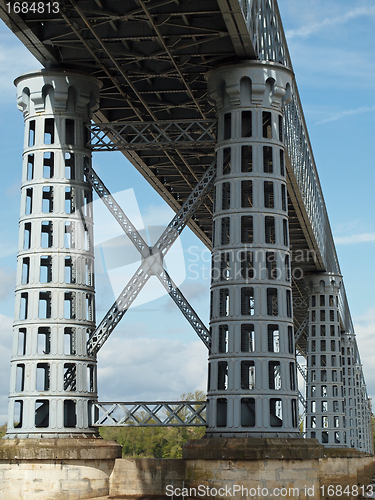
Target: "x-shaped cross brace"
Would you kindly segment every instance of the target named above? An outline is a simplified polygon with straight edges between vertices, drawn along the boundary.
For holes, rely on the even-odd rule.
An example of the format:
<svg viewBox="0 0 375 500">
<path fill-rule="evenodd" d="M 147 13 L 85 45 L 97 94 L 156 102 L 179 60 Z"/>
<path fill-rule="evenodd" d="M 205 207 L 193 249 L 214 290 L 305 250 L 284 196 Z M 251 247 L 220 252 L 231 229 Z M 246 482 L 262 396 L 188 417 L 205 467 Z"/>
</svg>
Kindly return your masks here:
<svg viewBox="0 0 375 500">
<path fill-rule="evenodd" d="M 153 247 L 149 247 L 115 200 L 91 166 L 90 160 L 86 158 L 85 167 L 85 173 L 88 181 L 103 201 L 142 256 L 142 263 L 94 332 L 90 335 L 87 345 L 87 352 L 92 355 L 97 353 L 136 298 L 143 287 L 151 276 L 157 276 L 170 295 L 206 346 L 209 349 L 211 337 L 210 333 L 171 278 L 163 266 L 164 257 L 212 186 L 216 173 L 216 158 L 212 163 L 194 189 Z"/>
</svg>

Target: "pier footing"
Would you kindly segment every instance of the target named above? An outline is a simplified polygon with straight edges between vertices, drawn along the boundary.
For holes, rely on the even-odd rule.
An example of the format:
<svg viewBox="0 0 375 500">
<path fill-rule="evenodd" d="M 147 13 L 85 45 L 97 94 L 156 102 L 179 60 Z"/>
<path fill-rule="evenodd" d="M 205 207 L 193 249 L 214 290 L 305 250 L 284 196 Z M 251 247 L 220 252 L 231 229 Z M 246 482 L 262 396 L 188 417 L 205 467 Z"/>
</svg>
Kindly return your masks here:
<svg viewBox="0 0 375 500">
<path fill-rule="evenodd" d="M 71 500 L 107 498 L 145 499 L 149 500 L 194 498 L 226 500 L 249 497 L 253 500 L 278 498 L 298 500 L 356 499 L 367 494 L 368 487 L 375 472 L 375 456 L 348 449 L 328 449 L 311 439 L 213 438 L 191 441 L 184 447 L 182 459 L 121 459 L 121 446 L 101 439 L 72 439 L 44 439 L 0 440 L 0 497 L 9 500 Z"/>
<path fill-rule="evenodd" d="M 70 500 L 87 499 L 109 495 L 109 478 L 113 471 L 116 459 L 121 457 L 121 446 L 114 442 L 103 440 L 99 438 L 60 438 L 48 439 L 6 439 L 0 440 L 0 498 L 8 500 Z"/>
</svg>

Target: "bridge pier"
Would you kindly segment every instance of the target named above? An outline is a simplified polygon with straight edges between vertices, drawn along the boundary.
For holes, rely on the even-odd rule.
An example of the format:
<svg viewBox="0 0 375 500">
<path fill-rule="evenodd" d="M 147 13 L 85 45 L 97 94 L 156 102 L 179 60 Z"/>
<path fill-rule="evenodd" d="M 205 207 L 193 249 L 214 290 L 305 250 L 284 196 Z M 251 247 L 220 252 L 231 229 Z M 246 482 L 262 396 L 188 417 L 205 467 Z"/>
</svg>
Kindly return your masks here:
<svg viewBox="0 0 375 500">
<path fill-rule="evenodd" d="M 112 441 L 106 441 L 99 438 L 90 438 L 60 437 L 55 439 L 50 438 L 42 439 L 8 439 L 0 440 L 0 497 L 9 500 L 75 500 L 92 498 L 109 494 L 109 481 L 115 465 L 115 460 L 121 457 L 121 446 Z"/>
<path fill-rule="evenodd" d="M 76 499 L 108 494 L 109 482 L 115 459 L 121 456 L 121 446 L 96 438 L 97 431 L 91 424 L 91 403 L 97 401 L 96 356 L 87 352 L 87 338 L 95 327 L 93 229 L 91 207 L 92 191 L 84 176 L 84 164 L 92 156 L 87 146 L 89 139 L 86 126 L 99 103 L 100 82 L 95 78 L 78 72 L 40 71 L 16 79 L 18 106 L 25 118 L 25 133 L 22 176 L 20 230 L 17 272 L 16 300 L 9 400 L 8 429 L 4 440 L 0 441 L 0 490 L 6 499 Z"/>
<path fill-rule="evenodd" d="M 211 305 L 211 321 L 212 343 L 209 357 L 207 427 L 207 436 L 214 437 L 285 437 L 298 436 L 296 373 L 293 322 L 288 219 L 282 119 L 283 108 L 290 96 L 293 75 L 290 70 L 278 64 L 250 61 L 211 70 L 207 76 L 210 98 L 215 102 L 218 117 L 217 170 L 214 193 Z"/>
<path fill-rule="evenodd" d="M 92 77 L 74 72 L 58 71 L 39 71 L 16 79 L 18 108 L 24 113 L 25 133 L 21 193 L 21 211 L 13 347 L 12 357 L 7 438 L 43 438 L 92 435 L 97 432 L 91 427 L 91 402 L 97 400 L 96 357 L 88 354 L 86 346 L 88 335 L 95 327 L 93 229 L 93 222 L 91 210 L 92 191 L 84 176 L 84 161 L 92 155 L 87 147 L 88 137 L 86 126 L 94 109 L 98 106 L 100 82 Z"/>
<path fill-rule="evenodd" d="M 355 361 L 355 344 L 352 336 L 343 331 L 341 339 L 342 360 L 344 401 L 345 401 L 345 428 L 347 443 L 348 447 L 358 449 L 363 445 L 363 438 L 366 432 L 362 405 L 360 388 L 356 381 L 360 376 L 360 371 Z"/>
<path fill-rule="evenodd" d="M 306 430 L 308 438 L 316 438 L 324 445 L 331 448 L 337 447 L 342 448 L 347 447 L 347 435 L 345 429 L 345 415 L 343 370 L 341 364 L 341 334 L 339 314 L 339 291 L 342 281 L 342 277 L 328 273 L 319 274 L 306 276 L 305 280 L 309 295 L 308 313 L 309 315 L 306 396 L 307 405 L 306 414 Z"/>
</svg>

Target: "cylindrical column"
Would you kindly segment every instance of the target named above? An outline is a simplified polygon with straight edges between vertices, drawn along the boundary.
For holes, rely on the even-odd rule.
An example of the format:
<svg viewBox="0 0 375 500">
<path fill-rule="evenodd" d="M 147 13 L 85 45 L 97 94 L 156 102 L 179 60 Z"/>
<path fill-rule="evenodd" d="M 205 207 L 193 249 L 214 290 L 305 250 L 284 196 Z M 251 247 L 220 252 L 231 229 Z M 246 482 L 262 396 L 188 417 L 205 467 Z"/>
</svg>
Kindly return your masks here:
<svg viewBox="0 0 375 500">
<path fill-rule="evenodd" d="M 341 339 L 341 357 L 343 376 L 343 389 L 345 413 L 345 422 L 344 441 L 347 446 L 353 448 L 360 449 L 359 441 L 362 442 L 363 436 L 362 416 L 363 414 L 360 402 L 360 392 L 359 383 L 357 388 L 356 379 L 358 382 L 358 375 L 359 371 L 356 362 L 355 344 L 353 336 L 343 331 Z"/>
<path fill-rule="evenodd" d="M 95 328 L 93 249 L 92 191 L 84 176 L 84 161 L 90 161 L 90 151 L 87 147 L 89 136 L 87 128 L 93 109 L 98 106 L 100 82 L 93 77 L 67 71 L 40 71 L 19 77 L 16 81 L 18 105 L 25 118 L 25 135 L 22 178 L 20 228 L 10 395 L 9 400 L 8 437 L 62 437 L 96 432 L 90 425 L 90 402 L 97 400 L 96 375 L 96 358 L 87 354 L 86 345 L 89 332 Z"/>
<path fill-rule="evenodd" d="M 338 295 L 342 280 L 340 276 L 329 273 L 310 275 L 305 278 L 306 285 L 309 293 L 309 321 L 306 399 L 307 403 L 306 418 L 306 430 L 308 438 L 316 438 L 324 445 L 328 447 L 346 447 L 345 436 L 345 415 L 343 379 L 343 373 L 341 363 L 341 335 L 338 302 Z"/>
<path fill-rule="evenodd" d="M 250 436 L 298 436 L 296 374 L 292 311 L 288 222 L 282 118 L 283 106 L 290 96 L 293 73 L 279 64 L 252 61 L 216 69 L 207 74 L 209 95 L 216 105 L 218 120 L 217 162 L 218 168 L 214 191 L 211 309 L 212 346 L 209 357 L 207 436 L 245 437 Z"/>
</svg>

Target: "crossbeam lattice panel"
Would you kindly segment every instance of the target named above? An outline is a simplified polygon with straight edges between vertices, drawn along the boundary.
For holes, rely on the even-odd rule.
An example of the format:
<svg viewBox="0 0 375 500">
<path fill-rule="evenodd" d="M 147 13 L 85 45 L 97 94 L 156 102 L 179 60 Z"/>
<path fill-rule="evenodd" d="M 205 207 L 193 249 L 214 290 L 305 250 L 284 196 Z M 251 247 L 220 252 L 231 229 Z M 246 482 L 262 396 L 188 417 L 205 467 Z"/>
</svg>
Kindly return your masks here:
<svg viewBox="0 0 375 500">
<path fill-rule="evenodd" d="M 93 404 L 92 409 L 92 414 L 93 426 L 115 426 L 156 427 L 206 426 L 206 401 L 186 401 L 172 402 L 155 402 L 97 403 Z"/>
</svg>

